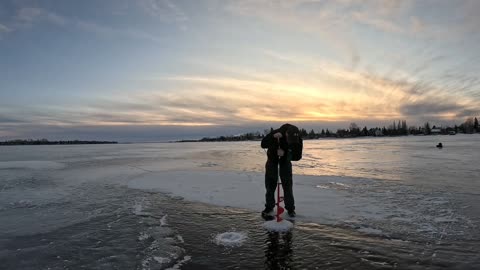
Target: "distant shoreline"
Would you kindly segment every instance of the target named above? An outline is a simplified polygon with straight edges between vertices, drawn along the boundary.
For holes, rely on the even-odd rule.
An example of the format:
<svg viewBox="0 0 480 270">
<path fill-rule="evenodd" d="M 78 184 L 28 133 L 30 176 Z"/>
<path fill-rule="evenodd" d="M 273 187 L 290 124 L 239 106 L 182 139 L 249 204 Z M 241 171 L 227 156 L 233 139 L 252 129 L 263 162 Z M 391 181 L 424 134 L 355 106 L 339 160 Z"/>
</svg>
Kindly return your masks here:
<svg viewBox="0 0 480 270">
<path fill-rule="evenodd" d="M 78 140 L 58 141 L 49 141 L 45 139 L 41 139 L 43 140 L 12 140 L 1 142 L 0 141 L 0 146 L 4 146 L 25 145 L 75 145 L 94 144 L 118 144 L 118 142 L 114 141 L 82 141 Z"/>
<path fill-rule="evenodd" d="M 331 136 L 327 137 L 309 138 L 303 138 L 303 140 L 311 140 L 334 139 L 353 139 L 374 138 L 384 138 L 407 137 L 431 137 L 429 136 L 436 137 L 447 136 L 458 135 L 456 134 L 433 134 L 427 135 L 423 134 L 419 134 L 415 135 L 411 134 L 407 135 L 375 136 L 349 136 L 345 137 Z M 184 140 L 170 141 L 170 143 L 188 143 L 223 142 L 234 142 L 255 141 L 261 141 L 263 138 L 246 139 L 242 139 L 234 138 L 236 139 L 225 138 L 225 137 L 221 139 L 217 137 L 218 138 L 212 138 L 193 140 Z M 459 133 L 465 135 L 474 135 L 478 133 Z"/>
<path fill-rule="evenodd" d="M 263 139 L 261 137 L 257 138 L 247 139 L 240 139 L 237 137 L 233 139 L 225 136 L 214 138 L 192 139 L 179 140 L 159 141 L 144 141 L 132 142 L 124 141 L 126 142 L 108 141 L 89 141 L 73 140 L 59 141 L 37 140 L 18 140 L 0 141 L 0 146 L 7 146 L 30 145 L 74 145 L 97 144 L 127 144 L 168 143 L 197 143 L 220 142 L 251 142 L 260 141 Z M 335 136 L 312 138 L 306 137 L 302 140 L 306 140 L 339 139 L 352 139 L 375 138 L 413 137 L 424 136 L 442 137 L 449 134 L 431 134 L 429 135 L 419 134 L 417 135 L 377 136 L 368 136 L 346 137 L 339 137 Z M 459 133 L 465 135 L 474 135 L 480 133 Z"/>
</svg>

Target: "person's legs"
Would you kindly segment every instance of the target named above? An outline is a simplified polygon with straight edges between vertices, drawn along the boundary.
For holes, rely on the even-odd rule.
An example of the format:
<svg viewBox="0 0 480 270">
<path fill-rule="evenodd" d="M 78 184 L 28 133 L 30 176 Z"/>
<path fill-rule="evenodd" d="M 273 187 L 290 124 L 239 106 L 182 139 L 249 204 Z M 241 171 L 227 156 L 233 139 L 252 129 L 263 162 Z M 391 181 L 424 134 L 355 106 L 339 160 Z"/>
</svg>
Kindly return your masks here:
<svg viewBox="0 0 480 270">
<path fill-rule="evenodd" d="M 266 195 L 265 194 L 266 205 L 265 203 L 266 210 L 272 210 L 275 206 L 275 191 L 277 186 L 278 172 L 278 163 L 267 160 L 265 167 L 266 168 L 265 177 L 265 181 Z"/>
<path fill-rule="evenodd" d="M 286 210 L 290 212 L 295 210 L 295 206 L 293 192 L 292 168 L 292 166 L 291 161 L 287 160 L 281 160 L 280 165 L 280 174 L 282 185 L 284 192 L 284 201 Z"/>
</svg>

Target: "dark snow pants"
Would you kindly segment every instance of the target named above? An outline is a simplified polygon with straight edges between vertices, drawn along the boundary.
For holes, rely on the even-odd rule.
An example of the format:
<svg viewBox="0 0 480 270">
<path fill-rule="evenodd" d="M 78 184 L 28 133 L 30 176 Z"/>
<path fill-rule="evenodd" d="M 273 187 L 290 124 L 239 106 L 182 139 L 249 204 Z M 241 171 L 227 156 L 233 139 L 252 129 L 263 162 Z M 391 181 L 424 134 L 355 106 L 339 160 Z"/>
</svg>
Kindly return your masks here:
<svg viewBox="0 0 480 270">
<path fill-rule="evenodd" d="M 268 159 L 265 166 L 266 168 L 265 178 L 266 198 L 266 202 L 265 207 L 272 210 L 275 206 L 275 192 L 277 187 L 278 171 L 279 163 L 280 165 L 280 177 L 284 194 L 284 199 L 285 207 L 287 211 L 295 210 L 294 198 L 293 194 L 292 169 L 292 165 L 291 161 L 286 158 L 281 158 L 279 162 Z"/>
</svg>

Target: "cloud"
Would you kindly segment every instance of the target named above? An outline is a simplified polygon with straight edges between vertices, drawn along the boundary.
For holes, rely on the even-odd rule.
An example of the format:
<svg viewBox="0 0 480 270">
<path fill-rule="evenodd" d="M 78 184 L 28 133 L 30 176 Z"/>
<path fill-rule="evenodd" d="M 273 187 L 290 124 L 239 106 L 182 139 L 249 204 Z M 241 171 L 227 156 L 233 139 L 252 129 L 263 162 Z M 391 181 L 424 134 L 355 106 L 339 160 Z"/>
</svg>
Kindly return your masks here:
<svg viewBox="0 0 480 270">
<path fill-rule="evenodd" d="M 241 133 L 247 128 L 251 128 L 255 131 L 287 121 L 307 127 L 331 128 L 333 123 L 345 126 L 354 121 L 360 125 L 381 125 L 396 120 L 407 119 L 409 124 L 420 124 L 425 121 L 441 124 L 450 121 L 462 122 L 465 117 L 478 115 L 478 101 L 456 97 L 425 82 L 384 77 L 373 74 L 350 70 L 324 64 L 324 68 L 328 73 L 307 74 L 320 77 L 319 82 L 329 77 L 339 89 L 309 81 L 305 85 L 303 78 L 287 78 L 277 77 L 270 74 L 256 74 L 258 79 L 235 77 L 203 76 L 176 76 L 159 78 L 158 89 L 139 91 L 134 95 L 103 98 L 76 106 L 41 106 L 28 108 L 6 108 L 0 119 L 0 127 L 12 127 L 19 134 L 32 134 L 42 137 L 60 136 L 60 138 L 132 140 L 158 140 L 162 136 L 176 139 L 184 132 L 183 138 L 197 138 L 222 134 L 228 134 L 226 130 L 235 130 Z M 353 88 L 341 89 L 342 83 Z M 133 130 L 143 133 L 135 137 Z M 169 92 L 161 88 L 168 84 Z M 174 130 L 181 132 L 175 136 Z"/>
<path fill-rule="evenodd" d="M 178 5 L 173 2 L 175 1 L 167 0 L 142 0 L 138 2 L 139 4 L 147 14 L 149 14 L 165 23 L 174 24 L 180 24 L 184 29 L 185 25 L 183 23 L 189 20 L 187 15 Z"/>
<path fill-rule="evenodd" d="M 9 33 L 10 32 L 14 31 L 13 30 L 5 25 L 4 25 L 0 23 L 0 40 L 2 40 L 3 36 Z"/>
<path fill-rule="evenodd" d="M 400 34 L 404 33 L 404 28 L 403 28 L 399 25 L 398 25 L 391 21 L 383 18 L 376 18 L 371 16 L 371 14 L 359 12 L 353 12 L 352 14 L 352 18 L 359 22 L 373 27 L 384 32 L 395 33 L 400 33 Z"/>
<path fill-rule="evenodd" d="M 140 40 L 145 40 L 157 43 L 163 43 L 165 39 L 140 29 L 130 28 L 126 27 L 120 28 L 113 27 L 92 21 L 79 18 L 73 18 L 61 15 L 45 8 L 37 7 L 21 7 L 16 11 L 16 15 L 13 19 L 12 27 L 8 27 L 0 23 L 0 34 L 15 31 L 21 29 L 34 27 L 41 23 L 46 23 L 51 24 L 69 29 L 76 29 L 104 36 L 116 36 Z"/>
<path fill-rule="evenodd" d="M 8 27 L 7 26 L 0 23 L 0 34 L 3 33 L 7 33 L 12 31 L 12 29 Z"/>
<path fill-rule="evenodd" d="M 342 54 L 330 56 L 328 61 L 313 53 L 309 54 L 303 50 L 304 44 L 292 42 L 290 52 L 275 50 L 275 45 L 266 49 L 250 48 L 270 63 L 281 63 L 280 68 L 273 64 L 261 71 L 263 62 L 257 62 L 254 56 L 246 66 L 225 64 L 214 72 L 209 68 L 188 67 L 189 73 L 157 77 L 142 90 L 132 89 L 128 97 L 110 97 L 101 99 L 97 96 L 76 106 L 63 104 L 56 107 L 42 106 L 31 108 L 12 108 L 0 122 L 4 125 L 42 123 L 46 126 L 67 126 L 71 128 L 78 126 L 208 126 L 213 127 L 231 125 L 242 126 L 281 122 L 286 120 L 305 123 L 322 122 L 340 122 L 349 119 L 365 119 L 383 121 L 394 119 L 428 117 L 439 119 L 461 117 L 474 112 L 480 98 L 478 70 L 462 70 L 461 53 L 448 57 L 435 49 L 436 43 L 425 45 L 417 43 L 418 39 L 404 39 L 414 44 L 409 47 L 389 48 L 370 46 L 369 51 L 362 52 L 356 41 L 376 42 L 368 36 L 355 39 L 357 28 L 374 30 L 404 38 L 413 33 L 423 38 L 435 29 L 427 17 L 415 12 L 416 3 L 409 1 L 361 1 L 349 0 L 327 1 L 292 1 L 218 1 L 219 11 L 268 23 L 275 30 L 306 34 L 318 38 L 309 40 L 308 47 L 327 44 Z M 104 36 L 112 36 L 160 43 L 164 40 L 142 29 L 118 28 L 79 18 L 66 17 L 45 8 L 24 7 L 15 12 L 18 25 L 32 27 L 41 22 Z M 146 0 L 140 2 L 150 21 L 174 24 L 182 24 L 191 19 L 178 2 Z M 8 27 L 0 24 L 0 34 L 12 31 L 16 28 L 9 23 Z M 198 56 L 192 53 L 208 65 L 210 60 L 203 55 Z M 449 24 L 440 17 L 439 28 Z M 471 18 L 465 20 L 473 25 L 475 21 L 472 13 Z M 383 52 L 374 55 L 376 49 Z M 347 61 L 337 60 L 343 56 Z"/>
<path fill-rule="evenodd" d="M 446 101 L 435 100 L 433 101 L 420 101 L 409 104 L 405 104 L 401 105 L 401 112 L 406 116 L 413 116 L 424 115 L 432 116 L 452 114 L 456 115 L 459 111 L 461 115 L 464 108 L 460 105 L 454 102 Z"/>
<path fill-rule="evenodd" d="M 469 35 L 476 35 L 480 22 L 478 14 L 480 7 L 479 1 L 474 0 L 454 1 L 422 1 L 404 0 L 400 1 L 370 0 L 340 0 L 322 1 L 300 0 L 273 1 L 265 0 L 246 0 L 244 1 L 223 1 L 226 10 L 236 15 L 256 18 L 272 24 L 317 35 L 333 46 L 339 47 L 343 42 L 352 44 L 355 40 L 355 34 L 352 35 L 352 28 L 356 32 L 357 28 L 369 28 L 398 37 L 413 38 L 420 40 L 430 40 L 443 41 L 460 40 Z"/>
<path fill-rule="evenodd" d="M 17 119 L 13 117 L 8 116 L 4 116 L 0 114 L 0 125 L 8 124 L 12 124 L 23 123 L 24 121 Z"/>
<path fill-rule="evenodd" d="M 325 2 L 305 0 L 299 0 L 297 1 L 229 1 L 226 7 L 228 11 L 245 16 L 254 16 L 273 23 L 288 25 L 299 30 L 316 33 L 329 33 L 339 37 L 338 29 L 347 31 L 354 23 L 360 23 L 388 32 L 403 32 L 402 27 L 393 22 L 409 10 L 411 6 L 410 1 L 325 1 Z"/>
<path fill-rule="evenodd" d="M 16 20 L 25 25 L 32 25 L 39 22 L 45 21 L 57 25 L 64 26 L 67 22 L 66 18 L 57 14 L 42 8 L 32 7 L 24 7 L 19 9 Z"/>
<path fill-rule="evenodd" d="M 157 36 L 149 33 L 142 30 L 127 28 L 114 28 L 107 26 L 88 21 L 76 20 L 69 20 L 69 24 L 74 26 L 81 30 L 92 33 L 104 36 L 117 36 L 131 38 L 135 39 L 146 40 L 157 43 L 163 43 L 164 39 Z"/>
<path fill-rule="evenodd" d="M 172 76 L 160 77 L 153 81 L 158 85 L 149 90 L 139 91 L 129 97 L 103 98 L 84 106 L 40 108 L 27 114 L 25 121 L 41 123 L 73 126 L 78 125 L 119 126 L 153 125 L 168 126 L 245 126 L 286 121 L 299 122 L 335 122 L 366 119 L 381 121 L 391 121 L 391 119 L 412 119 L 423 117 L 434 119 L 456 119 L 474 111 L 479 98 L 463 97 L 451 89 L 438 88 L 432 82 L 410 77 L 388 77 L 359 70 L 355 71 L 327 62 L 315 64 L 308 74 L 276 74 L 256 72 L 254 76 L 246 76 L 241 72 L 233 76 L 186 76 Z"/>
</svg>

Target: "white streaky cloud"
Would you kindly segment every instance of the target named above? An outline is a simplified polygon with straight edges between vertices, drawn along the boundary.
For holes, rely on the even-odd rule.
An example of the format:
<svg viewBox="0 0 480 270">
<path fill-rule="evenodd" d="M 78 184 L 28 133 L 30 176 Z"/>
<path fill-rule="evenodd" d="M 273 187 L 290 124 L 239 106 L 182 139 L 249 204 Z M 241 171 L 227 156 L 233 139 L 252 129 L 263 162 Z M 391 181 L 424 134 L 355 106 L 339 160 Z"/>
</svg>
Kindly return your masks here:
<svg viewBox="0 0 480 270">
<path fill-rule="evenodd" d="M 145 40 L 157 43 L 162 43 L 166 40 L 164 39 L 139 29 L 129 28 L 116 28 L 90 21 L 74 18 L 67 17 L 42 8 L 25 7 L 19 10 L 16 19 L 19 24 L 25 27 L 31 27 L 40 22 L 47 22 L 58 26 L 74 28 L 84 31 L 105 36 L 118 36 L 141 40 Z M 0 33 L 2 32 L 2 28 L 0 25 Z"/>
<path fill-rule="evenodd" d="M 371 14 L 359 12 L 356 12 L 352 13 L 352 18 L 359 22 L 373 27 L 383 31 L 385 32 L 396 33 L 400 33 L 400 34 L 404 33 L 404 28 L 396 24 L 390 20 L 388 20 L 381 18 L 377 18 L 371 17 Z"/>
<path fill-rule="evenodd" d="M 165 39 L 146 32 L 142 30 L 128 28 L 124 28 L 118 29 L 88 21 L 76 20 L 71 22 L 75 26 L 79 29 L 88 32 L 94 33 L 99 35 L 108 36 L 118 36 L 125 37 L 142 40 L 146 40 L 151 41 L 157 43 L 164 43 Z"/>
<path fill-rule="evenodd" d="M 225 10 L 237 15 L 256 18 L 274 25 L 281 25 L 290 29 L 318 35 L 325 42 L 347 53 L 352 47 L 345 44 L 354 44 L 354 39 L 348 34 L 352 28 L 358 26 L 369 27 L 388 34 L 426 40 L 428 39 L 447 40 L 454 38 L 459 39 L 469 33 L 475 33 L 478 28 L 478 12 L 480 8 L 478 1 L 458 1 L 451 7 L 447 6 L 449 2 L 443 2 L 438 5 L 430 5 L 432 10 L 450 8 L 453 14 L 463 14 L 455 22 L 449 21 L 432 22 L 422 21 L 417 17 L 416 12 L 421 1 L 406 0 L 402 1 L 384 1 L 380 0 L 354 1 L 347 0 L 321 1 L 302 0 L 294 1 L 263 1 L 225 1 Z"/>
<path fill-rule="evenodd" d="M 0 34 L 3 33 L 7 33 L 12 31 L 12 29 L 3 24 L 0 23 Z"/>
<path fill-rule="evenodd" d="M 354 55 L 356 51 L 353 39 L 349 33 L 350 27 L 348 23 L 348 16 L 344 15 L 339 16 L 339 14 L 346 14 L 339 11 L 336 5 L 332 6 L 333 3 L 323 3 L 321 7 L 315 8 L 306 8 L 305 5 L 312 4 L 320 4 L 319 2 L 307 1 L 231 1 L 225 2 L 224 9 L 228 12 L 241 16 L 248 17 L 257 18 L 269 24 L 278 25 L 287 30 L 295 32 L 302 32 L 313 35 L 321 40 L 323 44 L 327 45 L 331 48 L 345 55 Z"/>
<path fill-rule="evenodd" d="M 69 20 L 65 17 L 55 13 L 42 8 L 24 7 L 19 10 L 17 16 L 17 20 L 25 24 L 34 24 L 41 21 L 47 21 L 54 24 L 63 26 L 67 24 Z"/>
<path fill-rule="evenodd" d="M 168 23 L 180 23 L 188 21 L 188 17 L 184 11 L 176 4 L 172 1 L 168 0 L 142 0 L 138 2 L 145 12 L 159 19 L 163 22 Z"/>
</svg>

